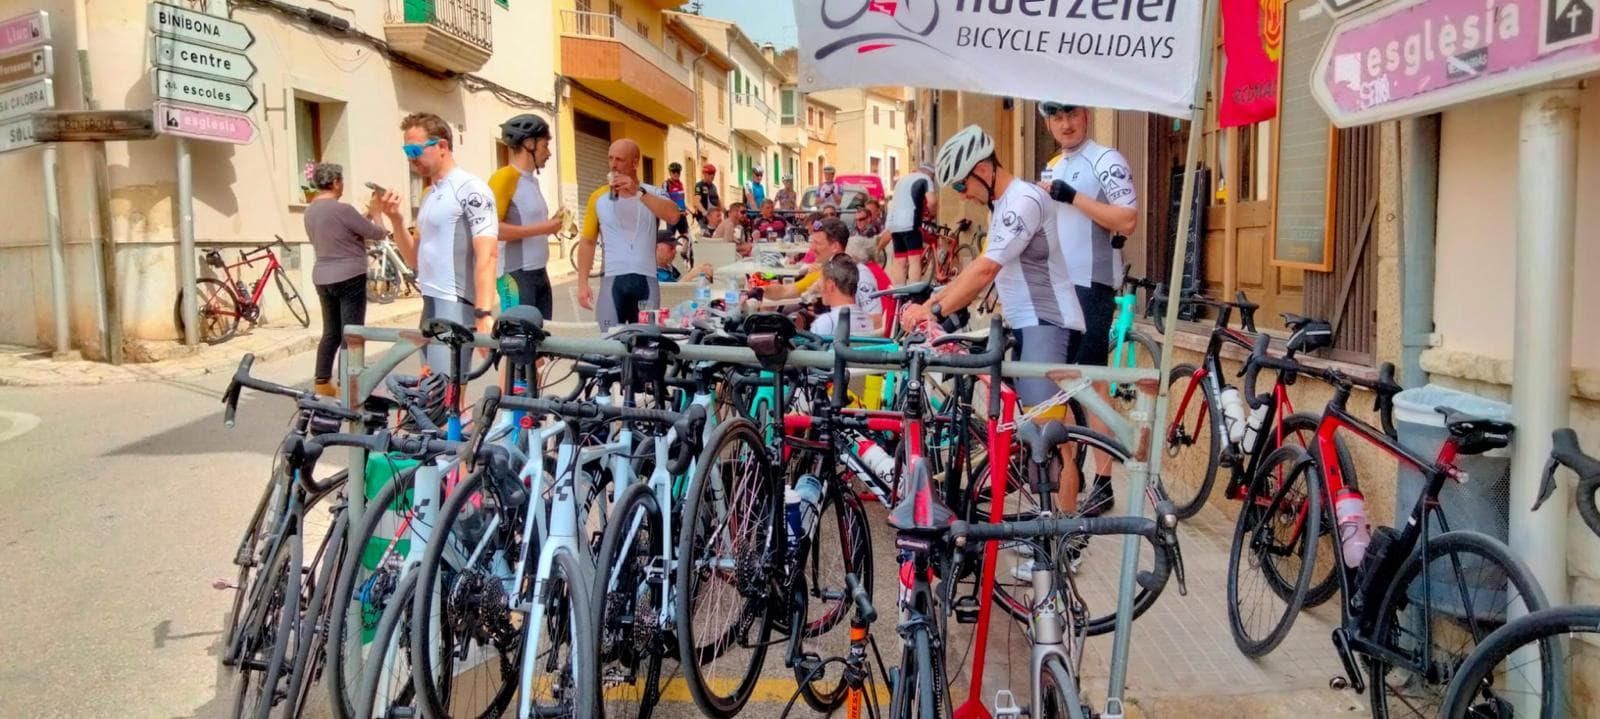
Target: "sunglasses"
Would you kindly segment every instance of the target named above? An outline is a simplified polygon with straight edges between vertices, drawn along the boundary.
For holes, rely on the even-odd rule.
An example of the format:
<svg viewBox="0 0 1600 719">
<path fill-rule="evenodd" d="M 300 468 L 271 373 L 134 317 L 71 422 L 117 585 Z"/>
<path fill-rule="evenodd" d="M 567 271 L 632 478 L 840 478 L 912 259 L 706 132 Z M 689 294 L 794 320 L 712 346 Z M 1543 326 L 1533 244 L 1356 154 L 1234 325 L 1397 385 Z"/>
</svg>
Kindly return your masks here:
<svg viewBox="0 0 1600 719">
<path fill-rule="evenodd" d="M 416 144 L 403 144 L 402 149 L 406 157 L 410 159 L 419 159 L 426 148 L 436 145 L 441 141 L 437 138 L 433 138 L 424 143 Z"/>
<path fill-rule="evenodd" d="M 1038 103 L 1038 111 L 1042 117 L 1047 118 L 1054 116 L 1058 113 L 1074 111 L 1082 106 L 1046 101 Z"/>
<path fill-rule="evenodd" d="M 950 187 L 959 194 L 964 194 L 967 189 L 967 181 L 964 179 L 951 183 Z"/>
</svg>

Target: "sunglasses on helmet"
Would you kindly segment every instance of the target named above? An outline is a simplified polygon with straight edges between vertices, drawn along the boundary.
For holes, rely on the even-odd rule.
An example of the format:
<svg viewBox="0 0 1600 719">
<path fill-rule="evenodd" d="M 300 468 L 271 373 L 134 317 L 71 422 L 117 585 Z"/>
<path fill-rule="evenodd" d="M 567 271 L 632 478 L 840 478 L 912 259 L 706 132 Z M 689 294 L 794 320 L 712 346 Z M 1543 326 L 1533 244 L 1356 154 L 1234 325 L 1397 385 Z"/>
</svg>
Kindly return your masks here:
<svg viewBox="0 0 1600 719">
<path fill-rule="evenodd" d="M 1042 117 L 1048 118 L 1062 112 L 1071 112 L 1082 106 L 1073 104 L 1069 104 L 1047 101 L 1038 103 L 1038 111 Z"/>
</svg>

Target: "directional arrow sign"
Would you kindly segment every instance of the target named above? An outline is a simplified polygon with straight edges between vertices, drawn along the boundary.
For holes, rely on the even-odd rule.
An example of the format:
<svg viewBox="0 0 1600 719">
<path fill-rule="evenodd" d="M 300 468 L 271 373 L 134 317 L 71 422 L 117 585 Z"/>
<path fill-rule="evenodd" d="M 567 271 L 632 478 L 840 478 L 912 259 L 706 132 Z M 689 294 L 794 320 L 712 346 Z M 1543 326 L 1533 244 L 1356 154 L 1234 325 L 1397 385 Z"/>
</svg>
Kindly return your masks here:
<svg viewBox="0 0 1600 719">
<path fill-rule="evenodd" d="M 155 92 L 160 99 L 205 106 L 220 109 L 246 112 L 253 108 L 256 99 L 249 87 L 236 84 L 178 73 L 163 69 L 157 69 L 154 74 L 156 83 Z"/>
<path fill-rule="evenodd" d="M 48 12 L 36 11 L 27 14 L 0 21 L 0 54 L 44 44 L 50 40 L 50 28 Z"/>
<path fill-rule="evenodd" d="M 26 117 L 0 124 L 0 153 L 7 152 L 32 146 L 38 143 L 34 138 L 31 118 Z"/>
<path fill-rule="evenodd" d="M 27 115 L 33 112 L 54 108 L 53 81 L 50 79 L 42 79 L 31 83 L 0 92 L 0 122 Z"/>
<path fill-rule="evenodd" d="M 152 112 L 147 110 L 102 110 L 98 111 L 48 111 L 35 113 L 31 116 L 35 140 L 46 142 L 120 141 L 150 139 L 156 135 Z"/>
<path fill-rule="evenodd" d="M 181 106 L 158 101 L 154 108 L 157 130 L 162 133 L 204 140 L 211 140 L 247 145 L 253 138 L 255 131 L 252 121 L 246 115 L 225 111 L 215 111 Z"/>
<path fill-rule="evenodd" d="M 4 86 L 27 81 L 42 77 L 50 77 L 53 73 L 53 51 L 49 45 L 0 58 L 0 86 Z"/>
<path fill-rule="evenodd" d="M 226 50 L 244 51 L 254 43 L 254 36 L 246 25 L 232 20 L 161 3 L 151 3 L 148 12 L 148 26 L 151 32 Z"/>
<path fill-rule="evenodd" d="M 153 36 L 152 41 L 152 55 L 156 66 L 238 82 L 248 81 L 254 75 L 256 68 L 246 55 L 212 48 L 164 36 Z"/>
</svg>

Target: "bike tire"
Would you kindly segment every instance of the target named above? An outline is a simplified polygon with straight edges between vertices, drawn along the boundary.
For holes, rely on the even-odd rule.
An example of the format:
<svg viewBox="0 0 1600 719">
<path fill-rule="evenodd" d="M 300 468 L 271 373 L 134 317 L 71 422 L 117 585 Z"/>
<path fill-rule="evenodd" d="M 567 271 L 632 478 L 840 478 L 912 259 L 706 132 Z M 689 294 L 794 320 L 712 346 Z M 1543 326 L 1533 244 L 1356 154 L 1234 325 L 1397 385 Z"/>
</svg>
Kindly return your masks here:
<svg viewBox="0 0 1600 719">
<path fill-rule="evenodd" d="M 307 610 L 300 628 L 300 637 L 289 677 L 289 690 L 287 696 L 292 699 L 282 714 L 286 717 L 299 717 L 309 701 L 312 688 L 318 680 L 325 665 L 328 622 L 332 607 L 332 586 L 343 561 L 345 544 L 347 514 L 340 507 L 337 520 L 331 526 L 309 564 L 305 576 L 315 578 L 309 592 L 302 588 Z"/>
<path fill-rule="evenodd" d="M 779 568 L 769 565 L 780 556 L 784 546 L 783 501 L 776 470 L 771 466 L 760 431 L 749 419 L 737 418 L 718 427 L 698 459 L 684 505 L 683 524 L 678 540 L 675 592 L 678 607 L 677 626 L 679 661 L 690 693 L 700 711 L 711 716 L 733 716 L 743 709 L 753 692 L 763 664 L 772 627 L 771 578 Z M 697 617 L 704 606 L 738 606 L 738 613 L 726 627 L 714 617 Z M 718 496 L 730 498 L 727 512 L 720 515 L 715 505 Z M 726 602 L 705 601 L 713 593 L 730 595 Z M 724 663 L 730 672 L 726 679 L 718 675 L 717 663 Z M 724 468 L 723 453 L 734 449 Z M 731 526 L 735 537 L 721 534 Z M 724 477 L 738 469 L 736 478 Z M 725 564 L 733 567 L 731 580 Z"/>
<path fill-rule="evenodd" d="M 847 618 L 853 607 L 845 580 L 845 574 L 855 574 L 862 589 L 871 597 L 873 580 L 870 526 L 859 496 L 839 482 L 833 482 L 824 494 L 818 517 L 816 536 L 810 544 L 804 571 L 807 581 L 806 621 L 802 636 L 802 652 L 814 652 L 821 657 L 845 656 L 849 647 L 848 634 L 837 631 L 841 624 L 848 626 Z M 804 700 L 813 711 L 827 714 L 842 704 L 848 689 L 841 667 L 829 666 L 816 675 L 796 665 L 794 672 Z"/>
<path fill-rule="evenodd" d="M 1034 684 L 1040 691 L 1041 705 L 1037 715 L 1038 719 L 1067 719 L 1075 715 L 1071 708 L 1083 706 L 1075 678 L 1067 669 L 1063 659 L 1058 655 L 1050 655 L 1042 662 Z M 1081 716 L 1091 716 L 1090 711 L 1082 710 Z"/>
<path fill-rule="evenodd" d="M 1317 541 L 1303 541 L 1305 536 L 1319 537 L 1322 509 L 1320 505 L 1321 476 L 1309 453 L 1300 447 L 1290 446 L 1274 449 L 1252 480 L 1235 526 L 1228 564 L 1227 595 L 1230 632 L 1241 653 L 1256 659 L 1274 650 L 1288 634 L 1304 602 L 1315 566 Z M 1282 610 L 1266 609 L 1267 623 L 1258 627 L 1248 620 L 1258 613 L 1241 609 L 1241 602 L 1257 597 L 1282 601 Z M 1299 533 L 1289 524 L 1290 533 L 1282 538 L 1270 530 L 1285 526 L 1279 519 L 1303 517 L 1305 525 Z M 1283 573 L 1271 559 L 1275 556 L 1299 557 L 1298 571 Z M 1241 585 L 1241 571 L 1259 569 L 1264 581 Z M 1276 474 L 1280 465 L 1286 465 L 1287 475 L 1269 482 L 1268 470 Z M 1307 504 L 1306 512 L 1300 512 L 1300 501 Z"/>
<path fill-rule="evenodd" d="M 307 328 L 310 324 L 310 315 L 303 298 L 285 270 L 280 270 L 274 273 L 275 283 L 285 304 L 302 328 Z"/>
<path fill-rule="evenodd" d="M 369 301 L 380 304 L 387 304 L 392 302 L 396 297 L 403 282 L 399 268 L 390 263 L 386 254 L 379 254 L 369 266 L 368 274 L 367 295 Z"/>
<path fill-rule="evenodd" d="M 599 685 L 598 717 L 643 717 L 651 715 L 659 696 L 663 652 L 660 619 L 653 610 L 664 600 L 666 577 L 650 575 L 653 562 L 664 557 L 663 517 L 651 487 L 641 481 L 626 489 L 605 529 L 597 559 L 594 585 L 591 594 L 594 599 L 596 620 L 590 640 L 593 647 L 594 675 Z M 612 678 L 632 678 L 631 682 L 616 681 Z"/>
<path fill-rule="evenodd" d="M 354 695 L 360 691 L 361 674 L 349 672 L 354 662 L 350 651 L 365 652 L 390 604 L 396 600 L 403 576 L 408 573 L 403 566 L 404 555 L 411 542 L 421 540 L 415 533 L 393 538 L 394 547 L 377 533 L 391 519 L 392 512 L 413 512 L 416 466 L 399 471 L 366 502 L 366 509 L 356 521 L 356 540 L 346 552 L 334 586 L 328 633 L 330 638 L 326 668 L 330 701 L 336 717 L 356 716 Z M 360 617 L 359 638 L 352 636 L 351 616 Z"/>
<path fill-rule="evenodd" d="M 223 666 L 237 666 L 239 647 L 236 642 L 250 613 L 245 598 L 256 590 L 250 581 L 257 575 L 253 570 L 268 558 L 258 556 L 268 547 L 263 543 L 275 534 L 280 514 L 275 511 L 269 514 L 268 509 L 281 490 L 281 454 L 274 457 L 274 467 L 240 542 L 233 562 L 239 568 L 233 585 L 234 597 L 225 623 L 220 660 Z"/>
<path fill-rule="evenodd" d="M 412 679 L 417 705 L 424 716 L 476 718 L 496 717 L 505 712 L 519 683 L 518 670 L 523 632 L 516 629 L 511 606 L 518 598 L 505 595 L 505 586 L 515 579 L 512 568 L 521 550 L 515 539 L 522 532 L 524 515 L 516 511 L 526 504 L 525 498 L 514 507 L 501 495 L 490 469 L 480 469 L 456 485 L 433 518 L 433 528 L 420 562 L 411 573 L 417 578 L 412 603 L 410 646 L 439 647 L 440 651 L 417 651 L 412 654 Z M 456 660 L 470 657 L 483 660 L 484 671 L 470 671 L 472 684 L 460 686 Z M 477 557 L 473 566 L 461 566 L 454 562 Z M 457 636 L 462 628 L 470 634 Z M 493 663 L 498 661 L 498 676 Z"/>
<path fill-rule="evenodd" d="M 1170 413 L 1165 423 L 1167 456 L 1163 462 L 1163 475 L 1159 479 L 1163 494 L 1174 506 L 1176 515 L 1181 519 L 1191 518 L 1203 508 L 1212 491 L 1220 464 L 1220 454 L 1224 441 L 1221 431 L 1221 412 L 1207 377 L 1195 377 L 1197 367 L 1186 363 L 1174 366 L 1168 375 L 1169 397 L 1169 413 L 1182 412 L 1183 417 Z M 1204 468 L 1180 467 L 1183 462 L 1195 463 L 1204 462 Z M 1191 448 L 1196 450 L 1192 455 L 1185 451 Z M 1183 472 L 1181 480 L 1178 472 L 1181 468 Z M 1187 396 L 1188 406 L 1183 406 Z"/>
<path fill-rule="evenodd" d="M 1519 600 L 1529 613 L 1547 608 L 1548 602 L 1536 579 L 1521 561 L 1515 558 L 1502 542 L 1474 531 L 1454 531 L 1434 536 L 1411 554 L 1385 588 L 1376 613 L 1366 616 L 1378 645 L 1407 657 L 1421 651 L 1407 627 L 1426 627 L 1423 637 L 1440 638 L 1455 645 L 1447 648 L 1430 642 L 1426 653 L 1438 667 L 1458 666 L 1499 624 L 1492 615 L 1479 617 L 1472 609 L 1480 604 L 1474 591 L 1486 585 L 1511 588 L 1484 591 L 1496 600 L 1485 614 L 1510 612 Z M 1390 664 L 1382 658 L 1368 655 L 1367 662 L 1371 711 L 1375 719 L 1438 717 L 1448 685 L 1433 671 L 1414 672 Z M 1427 577 L 1438 577 L 1434 562 L 1449 556 L 1448 581 L 1441 582 L 1444 598 L 1420 591 L 1434 583 L 1424 579 L 1422 588 L 1410 586 L 1424 570 L 1424 556 L 1428 557 Z M 1418 623 L 1411 606 L 1420 596 L 1452 602 L 1468 617 L 1447 617 L 1448 610 L 1424 610 Z M 1394 693 L 1397 706 L 1391 707 L 1390 695 Z M 1448 622 L 1450 632 L 1440 629 Z"/>
<path fill-rule="evenodd" d="M 254 638 L 258 641 L 241 658 L 242 667 L 233 715 L 238 718 L 269 719 L 280 695 L 278 687 L 290 656 L 289 649 L 300 622 L 299 602 L 301 574 L 302 548 L 297 535 L 287 534 L 283 538 L 266 578 L 268 591 Z M 251 682 L 256 654 L 262 655 L 257 681 Z M 259 640 L 269 640 L 271 644 L 261 645 Z"/>
<path fill-rule="evenodd" d="M 1446 692 L 1439 719 L 1471 719 L 1489 717 L 1534 719 L 1526 712 L 1518 713 L 1517 707 L 1537 707 L 1539 719 L 1580 716 L 1581 699 L 1565 682 L 1579 670 L 1565 666 L 1579 643 L 1574 637 L 1579 634 L 1589 635 L 1588 644 L 1600 644 L 1600 606 L 1563 606 L 1544 609 L 1521 617 L 1499 628 L 1484 639 L 1458 668 Z M 1538 679 L 1528 677 L 1527 663 L 1501 668 L 1502 663 L 1513 659 L 1519 650 L 1537 652 L 1538 660 L 1532 664 L 1540 675 Z M 1518 684 L 1504 678 L 1512 672 L 1535 694 L 1520 701 L 1507 700 Z"/>
<path fill-rule="evenodd" d="M 958 273 L 978 258 L 978 250 L 973 246 L 966 243 L 960 243 L 956 245 L 954 254 L 957 262 L 956 271 Z"/>
<path fill-rule="evenodd" d="M 405 576 L 395 590 L 394 600 L 387 605 L 378 623 L 355 691 L 352 717 L 363 719 L 396 716 L 407 710 L 415 711 L 415 692 L 412 680 L 410 634 L 409 624 L 417 576 L 413 573 Z"/>
<path fill-rule="evenodd" d="M 232 288 L 222 281 L 212 278 L 199 278 L 196 282 L 196 301 L 199 324 L 197 336 L 201 342 L 208 344 L 219 344 L 233 337 L 237 332 L 241 315 L 239 299 Z M 174 304 L 174 321 L 181 340 L 184 335 L 186 326 L 183 315 L 183 294 L 179 292 Z"/>
<path fill-rule="evenodd" d="M 551 568 L 551 575 L 538 589 L 546 594 L 543 599 L 547 606 L 555 605 L 557 609 L 546 614 L 544 624 L 551 653 L 566 649 L 565 662 L 541 659 L 545 654 L 530 655 L 525 650 L 531 643 L 530 633 L 538 629 L 531 623 L 524 628 L 524 671 L 532 675 L 528 665 L 542 663 L 548 666 L 560 664 L 561 679 L 568 683 L 558 692 L 553 686 L 547 693 L 520 686 L 522 700 L 531 704 L 530 713 L 539 716 L 595 717 L 598 688 L 592 669 L 593 644 L 589 640 L 594 625 L 593 606 L 590 590 L 593 580 L 592 565 L 587 558 L 580 558 L 562 548 L 555 552 Z M 544 695 L 553 700 L 551 705 L 535 704 Z"/>
</svg>

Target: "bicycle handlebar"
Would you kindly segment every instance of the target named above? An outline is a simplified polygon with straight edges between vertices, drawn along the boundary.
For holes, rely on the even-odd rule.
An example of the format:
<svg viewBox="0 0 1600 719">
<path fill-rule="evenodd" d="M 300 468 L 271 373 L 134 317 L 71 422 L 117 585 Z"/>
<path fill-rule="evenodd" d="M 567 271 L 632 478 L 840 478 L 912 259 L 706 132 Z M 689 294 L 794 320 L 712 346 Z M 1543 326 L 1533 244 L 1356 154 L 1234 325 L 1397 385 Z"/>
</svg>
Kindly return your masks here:
<svg viewBox="0 0 1600 719">
<path fill-rule="evenodd" d="M 870 625 L 878 618 L 870 595 L 862 586 L 854 573 L 847 573 L 845 578 L 847 592 L 855 605 L 857 617 L 862 624 Z"/>
<path fill-rule="evenodd" d="M 1194 304 L 1211 307 L 1220 310 L 1238 310 L 1241 327 L 1247 332 L 1254 334 L 1258 332 L 1255 322 L 1255 313 L 1259 308 L 1258 304 L 1250 302 L 1244 292 L 1239 290 L 1233 301 L 1218 300 L 1195 292 L 1181 292 L 1177 301 L 1181 304 Z M 1152 304 L 1163 304 L 1171 299 L 1170 294 L 1158 285 L 1152 289 Z"/>
<path fill-rule="evenodd" d="M 1600 509 L 1596 503 L 1596 494 L 1600 489 L 1600 460 L 1584 453 L 1572 428 L 1562 428 L 1554 431 L 1552 437 L 1552 454 L 1546 465 L 1539 493 L 1533 508 L 1536 512 L 1551 495 L 1555 488 L 1555 472 L 1558 465 L 1567 467 L 1580 476 L 1576 490 L 1576 501 L 1580 515 L 1593 532 L 1600 536 Z"/>
<path fill-rule="evenodd" d="M 1003 360 L 1006 347 L 1002 321 L 992 317 L 987 350 L 981 353 L 964 355 L 948 354 L 929 354 L 925 356 L 927 368 L 978 369 L 990 367 Z M 842 308 L 839 325 L 846 331 L 834 339 L 833 347 L 836 357 L 848 363 L 885 365 L 905 365 L 915 350 L 884 351 L 878 350 L 857 350 L 852 347 L 849 332 L 850 308 Z"/>
<path fill-rule="evenodd" d="M 1144 517 L 1053 518 L 993 523 L 971 523 L 961 520 L 954 521 L 947 532 L 956 546 L 963 546 L 969 541 L 998 541 L 1044 537 L 1057 537 L 1075 534 L 1102 535 L 1136 535 L 1145 538 L 1154 548 L 1154 568 L 1150 571 L 1141 571 L 1137 576 L 1138 583 L 1147 590 L 1158 593 L 1163 589 L 1171 573 L 1170 543 L 1166 534 L 1176 522 L 1176 516 L 1170 503 L 1163 501 L 1157 505 L 1157 515 L 1162 517 L 1162 522 Z"/>
<path fill-rule="evenodd" d="M 1370 381 L 1351 377 L 1335 369 L 1313 369 L 1293 359 L 1273 357 L 1267 354 L 1271 337 L 1263 333 L 1258 336 L 1243 370 L 1245 395 L 1252 407 L 1257 406 L 1256 375 L 1261 368 L 1273 369 L 1283 373 L 1310 375 L 1344 391 L 1358 387 L 1375 393 L 1373 410 L 1379 414 L 1381 427 L 1388 436 L 1393 437 L 1397 435 L 1393 422 L 1393 397 L 1404 388 L 1394 381 L 1394 364 L 1386 362 L 1379 367 L 1378 378 Z"/>
<path fill-rule="evenodd" d="M 296 400 L 300 408 L 320 414 L 358 422 L 375 422 L 379 420 L 370 413 L 348 409 L 321 398 L 310 390 L 303 390 L 253 377 L 249 374 L 255 359 L 253 353 L 246 353 L 242 358 L 222 397 L 225 408 L 223 421 L 226 428 L 235 427 L 238 403 L 243 388 L 249 388 L 260 392 L 288 397 Z"/>
<path fill-rule="evenodd" d="M 693 457 L 699 428 L 703 426 L 707 416 L 705 407 L 696 405 L 683 412 L 596 404 L 591 401 L 579 401 L 563 398 L 502 396 L 497 387 L 492 387 L 487 390 L 476 421 L 478 426 L 471 441 L 477 446 L 481 444 L 481 436 L 492 423 L 494 414 L 501 409 L 512 409 L 535 415 L 552 415 L 575 420 L 618 420 L 669 426 L 677 435 L 678 454 L 672 460 L 667 470 L 674 475 L 684 473 Z"/>
</svg>

